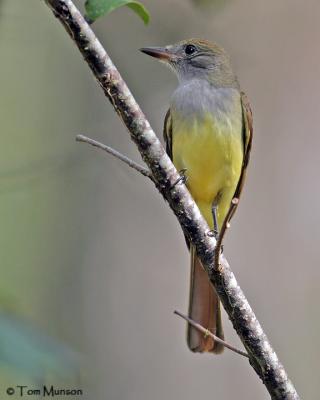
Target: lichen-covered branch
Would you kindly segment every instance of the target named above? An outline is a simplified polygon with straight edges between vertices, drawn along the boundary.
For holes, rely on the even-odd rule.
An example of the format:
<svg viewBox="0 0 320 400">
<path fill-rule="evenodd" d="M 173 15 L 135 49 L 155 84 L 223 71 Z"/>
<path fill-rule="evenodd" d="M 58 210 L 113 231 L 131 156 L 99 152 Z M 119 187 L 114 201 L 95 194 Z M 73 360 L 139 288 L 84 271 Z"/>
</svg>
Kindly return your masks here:
<svg viewBox="0 0 320 400">
<path fill-rule="evenodd" d="M 267 388 L 272 399 L 283 400 L 298 400 L 299 396 L 294 388 L 276 354 L 272 348 L 257 319 L 236 280 L 225 257 L 221 254 L 219 268 L 214 268 L 214 252 L 216 240 L 208 235 L 209 228 L 184 184 L 173 185 L 178 180 L 179 175 L 147 120 L 112 61 L 91 29 L 71 0 L 45 0 L 77 46 L 101 87 L 130 133 L 132 139 L 136 144 L 144 160 L 152 174 L 157 187 L 169 204 L 176 216 L 185 234 L 196 247 L 197 253 L 218 293 L 222 303 L 249 356 L 250 363 Z"/>
</svg>

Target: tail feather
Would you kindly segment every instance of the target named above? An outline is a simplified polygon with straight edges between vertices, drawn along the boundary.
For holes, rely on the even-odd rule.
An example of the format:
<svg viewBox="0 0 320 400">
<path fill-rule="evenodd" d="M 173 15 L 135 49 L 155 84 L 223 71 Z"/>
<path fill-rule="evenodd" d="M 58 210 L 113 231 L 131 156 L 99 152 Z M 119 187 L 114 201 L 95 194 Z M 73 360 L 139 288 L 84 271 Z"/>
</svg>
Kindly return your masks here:
<svg viewBox="0 0 320 400">
<path fill-rule="evenodd" d="M 196 254 L 194 247 L 191 245 L 190 249 L 191 257 L 191 274 L 190 289 L 189 312 L 189 317 L 203 326 L 214 334 L 222 339 L 224 339 L 221 317 L 220 302 L 216 292 L 214 288 L 209 280 L 208 276 Z M 192 352 L 211 352 L 217 354 L 221 353 L 225 347 L 210 337 L 206 337 L 200 332 L 188 324 L 187 337 L 188 346 Z"/>
</svg>

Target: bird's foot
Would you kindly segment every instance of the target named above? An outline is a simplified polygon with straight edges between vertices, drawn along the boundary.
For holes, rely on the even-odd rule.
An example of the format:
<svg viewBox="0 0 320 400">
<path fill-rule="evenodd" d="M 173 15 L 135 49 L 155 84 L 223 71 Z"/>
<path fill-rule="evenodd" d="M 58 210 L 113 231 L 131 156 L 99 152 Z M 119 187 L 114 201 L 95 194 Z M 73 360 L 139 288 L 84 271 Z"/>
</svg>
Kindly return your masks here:
<svg viewBox="0 0 320 400">
<path fill-rule="evenodd" d="M 210 237 L 214 237 L 217 241 L 218 239 L 219 233 L 217 229 L 212 229 L 214 230 L 209 230 L 207 233 L 207 235 Z"/>
<path fill-rule="evenodd" d="M 213 225 L 213 229 L 208 232 L 208 236 L 213 237 L 217 240 L 218 240 L 219 234 L 219 230 L 217 214 L 217 206 L 214 202 L 212 205 L 212 209 Z"/>
<path fill-rule="evenodd" d="M 185 184 L 187 182 L 188 178 L 186 175 L 186 173 L 187 169 L 185 168 L 183 168 L 183 169 L 179 171 L 180 177 L 173 183 L 172 188 L 173 189 L 176 185 L 181 184 Z"/>
</svg>

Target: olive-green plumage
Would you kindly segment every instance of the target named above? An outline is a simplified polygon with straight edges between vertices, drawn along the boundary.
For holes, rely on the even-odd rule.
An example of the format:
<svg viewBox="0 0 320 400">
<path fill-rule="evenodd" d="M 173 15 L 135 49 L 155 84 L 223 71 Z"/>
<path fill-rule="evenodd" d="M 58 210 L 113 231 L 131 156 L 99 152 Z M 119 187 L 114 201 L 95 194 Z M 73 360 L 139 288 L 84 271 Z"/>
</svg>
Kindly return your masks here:
<svg viewBox="0 0 320 400">
<path fill-rule="evenodd" d="M 177 73 L 179 85 L 172 97 L 169 110 L 166 117 L 164 132 L 168 152 L 178 170 L 186 169 L 187 185 L 193 197 L 209 225 L 213 229 L 212 207 L 216 207 L 218 224 L 221 227 L 229 209 L 233 197 L 239 197 L 244 178 L 251 145 L 251 113 L 244 95 L 240 90 L 238 82 L 225 51 L 217 45 L 203 40 L 192 39 L 162 48 L 146 48 L 142 51 L 167 63 Z M 223 339 L 219 299 L 191 245 L 191 275 L 189 316 Z M 206 337 L 193 328 L 188 328 L 188 344 L 191 351 L 220 353 L 223 347 L 210 338 Z"/>
</svg>

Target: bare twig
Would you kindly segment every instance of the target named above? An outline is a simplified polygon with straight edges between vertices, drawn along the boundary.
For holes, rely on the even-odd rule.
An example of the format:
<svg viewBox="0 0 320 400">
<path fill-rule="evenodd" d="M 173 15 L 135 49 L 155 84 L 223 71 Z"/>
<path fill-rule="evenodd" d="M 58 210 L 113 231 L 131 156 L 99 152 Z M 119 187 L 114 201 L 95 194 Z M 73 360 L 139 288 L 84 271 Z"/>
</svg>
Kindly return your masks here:
<svg viewBox="0 0 320 400">
<path fill-rule="evenodd" d="M 187 316 L 176 310 L 175 309 L 174 313 L 182 318 L 195 328 L 201 332 L 206 336 L 210 336 L 211 337 L 217 342 L 221 343 L 225 347 L 236 353 L 248 358 L 249 358 L 248 354 L 245 352 L 236 348 L 212 333 L 211 331 L 205 328 L 201 325 Z"/>
<path fill-rule="evenodd" d="M 127 127 L 132 139 L 136 144 L 145 162 L 151 171 L 156 185 L 175 214 L 185 234 L 196 247 L 197 254 L 209 276 L 234 327 L 248 352 L 250 363 L 268 390 L 273 400 L 298 400 L 299 397 L 286 372 L 279 360 L 239 285 L 223 253 L 220 257 L 221 268 L 215 268 L 214 261 L 215 239 L 208 236 L 209 227 L 192 198 L 185 185 L 173 185 L 180 178 L 178 173 L 139 106 L 136 102 L 126 84 L 98 39 L 71 0 L 45 0 L 64 27 L 82 54 L 109 100 L 120 117 Z"/>
<path fill-rule="evenodd" d="M 233 198 L 231 202 L 231 204 L 227 214 L 224 220 L 220 231 L 217 240 L 215 251 L 214 259 L 214 263 L 215 269 L 218 269 L 220 265 L 220 255 L 222 247 L 223 240 L 227 230 L 230 226 L 230 220 L 235 211 L 236 208 L 239 202 L 239 198 Z"/>
<path fill-rule="evenodd" d="M 130 167 L 141 173 L 143 175 L 153 180 L 151 172 L 146 168 L 135 162 L 126 156 L 114 149 L 95 140 L 90 138 L 83 135 L 77 135 L 76 137 L 76 141 L 80 142 L 87 143 L 104 151 L 118 159 L 122 161 Z"/>
</svg>

